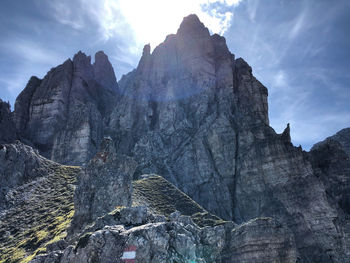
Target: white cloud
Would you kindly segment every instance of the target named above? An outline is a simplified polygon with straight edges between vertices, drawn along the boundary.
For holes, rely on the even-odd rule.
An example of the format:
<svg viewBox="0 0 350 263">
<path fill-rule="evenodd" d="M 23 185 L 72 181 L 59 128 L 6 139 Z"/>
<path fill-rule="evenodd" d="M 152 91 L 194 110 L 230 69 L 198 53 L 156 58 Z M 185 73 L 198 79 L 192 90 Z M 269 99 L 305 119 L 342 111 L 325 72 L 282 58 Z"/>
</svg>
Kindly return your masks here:
<svg viewBox="0 0 350 263">
<path fill-rule="evenodd" d="M 293 39 L 298 36 L 301 31 L 304 28 L 305 24 L 306 10 L 303 10 L 303 12 L 299 14 L 299 16 L 293 21 L 293 25 L 291 30 L 289 34 L 289 38 L 292 39 Z"/>
<path fill-rule="evenodd" d="M 248 15 L 250 20 L 254 22 L 255 20 L 256 15 L 258 7 L 260 2 L 255 0 L 248 0 L 247 5 L 247 9 Z"/>
<path fill-rule="evenodd" d="M 16 39 L 11 39 L 11 41 L 3 42 L 0 47 L 4 48 L 10 52 L 14 53 L 17 56 L 21 57 L 22 60 L 34 63 L 48 66 L 52 66 L 62 61 L 61 55 L 51 50 L 44 47 L 37 43 L 23 39 L 18 38 Z"/>
<path fill-rule="evenodd" d="M 274 83 L 272 84 L 276 87 L 274 88 L 281 88 L 286 87 L 288 86 L 286 72 L 283 70 L 279 70 L 277 74 L 275 75 L 273 79 Z"/>
<path fill-rule="evenodd" d="M 75 29 L 79 29 L 83 28 L 84 24 L 83 18 L 82 18 L 80 14 L 71 8 L 70 9 L 68 4 L 63 1 L 50 1 L 48 2 L 49 6 L 53 9 L 52 15 L 61 23 L 72 27 Z"/>
<path fill-rule="evenodd" d="M 101 1 L 87 0 L 80 0 L 79 9 L 83 10 L 87 16 L 96 20 L 99 26 L 102 37 L 106 40 L 115 36 L 126 36 L 130 41 L 130 52 L 138 52 L 141 47 L 145 44 L 150 43 L 152 48 L 162 42 L 168 34 L 175 33 L 184 17 L 193 13 L 197 14 L 203 23 L 208 27 L 211 32 L 221 34 L 225 33 L 230 25 L 233 14 L 231 8 L 238 5 L 242 0 L 179 0 L 175 1 L 167 0 L 151 0 L 147 1 L 127 0 L 105 0 Z M 73 28 L 78 29 L 85 25 L 82 16 L 74 16 L 74 10 L 67 8 L 69 1 L 65 4 L 61 1 L 53 1 L 55 19 L 63 24 L 71 25 Z M 204 8 L 212 5 L 214 8 Z"/>
<path fill-rule="evenodd" d="M 62 63 L 62 55 L 57 53 L 56 52 L 37 43 L 17 37 L 17 38 L 8 39 L 0 44 L 0 48 L 7 51 L 13 58 L 21 58 L 17 61 L 17 65 L 8 75 L 0 75 L 0 84 L 7 89 L 12 106 L 14 102 L 14 99 L 23 89 L 31 76 L 35 75 L 42 79 L 50 68 Z"/>
<path fill-rule="evenodd" d="M 231 7 L 239 4 L 240 0 L 194 0 L 190 1 L 186 0 L 171 1 L 157 0 L 142 1 L 128 0 L 105 0 L 105 16 L 103 16 L 101 22 L 106 30 L 106 37 L 117 34 L 120 27 L 114 25 L 120 21 L 121 15 L 133 31 L 137 42 L 141 44 L 151 43 L 152 48 L 162 42 L 168 34 L 175 33 L 184 17 L 192 13 L 197 14 L 203 23 L 214 33 L 223 34 L 229 26 L 232 16 L 232 12 L 222 12 L 217 9 L 211 9 L 210 12 L 203 11 L 203 6 L 215 3 L 223 5 L 227 7 Z"/>
</svg>

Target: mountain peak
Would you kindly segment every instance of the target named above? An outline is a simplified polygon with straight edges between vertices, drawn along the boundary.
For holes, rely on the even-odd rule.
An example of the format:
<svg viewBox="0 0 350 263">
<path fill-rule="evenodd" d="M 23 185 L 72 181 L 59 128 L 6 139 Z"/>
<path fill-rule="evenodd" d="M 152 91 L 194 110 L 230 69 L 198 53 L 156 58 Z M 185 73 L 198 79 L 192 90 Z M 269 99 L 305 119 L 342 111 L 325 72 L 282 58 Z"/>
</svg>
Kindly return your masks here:
<svg viewBox="0 0 350 263">
<path fill-rule="evenodd" d="M 191 15 L 184 17 L 184 18 L 177 33 L 180 34 L 191 34 L 199 32 L 200 33 L 204 32 L 208 34 L 209 36 L 209 32 L 208 30 L 205 26 L 200 20 L 196 14 L 191 14 Z"/>
<path fill-rule="evenodd" d="M 91 61 L 91 57 L 86 55 L 85 53 L 80 50 L 79 49 L 78 53 L 75 54 L 73 58 L 73 62 L 78 63 L 80 63 L 84 61 L 86 63 L 87 61 L 90 65 Z"/>
<path fill-rule="evenodd" d="M 105 52 L 101 50 L 101 51 L 96 52 L 95 57 L 95 63 L 100 60 L 103 61 L 108 61 L 108 56 L 104 53 Z"/>
<path fill-rule="evenodd" d="M 110 62 L 107 55 L 102 51 L 98 51 L 95 55 L 95 61 L 93 65 L 94 73 L 96 81 L 101 85 L 106 88 L 113 90 L 115 89 L 117 85 L 117 81 L 115 75 L 114 70 L 111 63 Z"/>
</svg>

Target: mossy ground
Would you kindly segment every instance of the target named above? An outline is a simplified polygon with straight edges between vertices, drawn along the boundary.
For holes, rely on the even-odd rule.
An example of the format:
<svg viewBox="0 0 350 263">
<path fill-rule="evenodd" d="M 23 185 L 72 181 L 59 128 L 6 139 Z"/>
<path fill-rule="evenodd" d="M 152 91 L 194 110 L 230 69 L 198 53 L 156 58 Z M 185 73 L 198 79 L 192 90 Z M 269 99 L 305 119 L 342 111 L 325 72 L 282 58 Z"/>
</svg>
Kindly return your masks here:
<svg viewBox="0 0 350 263">
<path fill-rule="evenodd" d="M 52 163 L 46 167 L 42 167 L 48 174 L 44 177 L 40 178 L 21 187 L 15 193 L 18 197 L 13 207 L 7 210 L 0 220 L 0 262 L 29 262 L 35 255 L 46 252 L 46 246 L 65 237 L 68 226 L 74 213 L 73 196 L 73 186 L 80 168 L 59 165 Z"/>
<path fill-rule="evenodd" d="M 133 182 L 133 205 L 141 205 L 146 206 L 155 213 L 165 215 L 167 218 L 172 212 L 179 211 L 183 215 L 191 216 L 192 220 L 198 225 L 202 227 L 205 226 L 212 226 L 224 223 L 225 222 L 218 217 L 209 213 L 187 195 L 161 176 L 153 175 L 155 176 L 150 176 L 144 179 L 138 180 Z"/>
<path fill-rule="evenodd" d="M 0 263 L 9 263 L 18 262 L 23 263 L 28 262 L 37 255 L 46 252 L 46 246 L 51 243 L 58 241 L 66 236 L 66 231 L 74 214 L 74 208 L 73 199 L 74 189 L 73 185 L 81 168 L 60 165 L 52 163 L 50 167 L 42 168 L 47 172 L 47 176 L 38 179 L 20 188 L 17 193 L 19 197 L 14 205 L 0 218 Z M 194 222 L 200 226 L 211 226 L 220 224 L 224 222 L 216 216 L 209 213 L 188 196 L 162 177 L 154 175 L 142 180 L 133 181 L 133 206 L 140 205 L 146 206 L 155 213 L 168 217 L 172 212 L 179 211 L 184 215 L 191 216 Z"/>
</svg>

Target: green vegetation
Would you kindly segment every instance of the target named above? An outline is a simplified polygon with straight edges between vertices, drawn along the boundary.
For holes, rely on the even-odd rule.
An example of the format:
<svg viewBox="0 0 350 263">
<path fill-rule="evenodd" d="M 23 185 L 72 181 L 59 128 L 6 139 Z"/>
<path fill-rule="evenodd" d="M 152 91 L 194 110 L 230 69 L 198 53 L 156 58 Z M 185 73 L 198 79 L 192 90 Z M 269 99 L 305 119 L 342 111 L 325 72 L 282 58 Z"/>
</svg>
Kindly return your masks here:
<svg viewBox="0 0 350 263">
<path fill-rule="evenodd" d="M 141 205 L 146 206 L 155 213 L 163 215 L 167 217 L 173 212 L 178 211 L 183 215 L 191 216 L 192 220 L 198 225 L 202 227 L 205 226 L 212 226 L 221 224 L 225 222 L 218 217 L 209 213 L 197 203 L 188 196 L 162 177 L 155 175 L 144 179 L 138 180 L 133 182 L 133 206 Z"/>
<path fill-rule="evenodd" d="M 46 252 L 46 246 L 59 240 L 66 236 L 66 231 L 69 225 L 74 212 L 73 197 L 73 184 L 75 183 L 77 174 L 80 170 L 80 167 L 63 166 L 49 161 L 42 169 L 46 172 L 47 176 L 38 179 L 21 187 L 17 194 L 19 197 L 13 207 L 9 209 L 0 221 L 0 262 L 8 263 L 17 262 L 28 262 L 37 255 Z"/>
<path fill-rule="evenodd" d="M 0 263 L 11 263 L 15 262 L 26 263 L 33 259 L 35 256 L 46 252 L 46 246 L 59 240 L 65 238 L 68 227 L 74 214 L 74 206 L 73 202 L 74 184 L 80 168 L 76 167 L 65 166 L 49 162 L 46 166 L 41 168 L 47 175 L 36 180 L 16 190 L 17 199 L 15 203 L 0 220 Z M 133 206 L 139 205 L 146 206 L 153 212 L 168 217 L 172 212 L 179 211 L 184 215 L 191 216 L 194 222 L 200 226 L 211 226 L 220 224 L 224 222 L 219 218 L 209 213 L 188 196 L 162 177 L 154 175 L 142 180 L 133 181 Z M 78 246 L 85 246 L 89 236 L 92 233 L 88 233 L 78 241 Z M 123 207 L 117 207 L 110 214 L 118 213 Z"/>
</svg>

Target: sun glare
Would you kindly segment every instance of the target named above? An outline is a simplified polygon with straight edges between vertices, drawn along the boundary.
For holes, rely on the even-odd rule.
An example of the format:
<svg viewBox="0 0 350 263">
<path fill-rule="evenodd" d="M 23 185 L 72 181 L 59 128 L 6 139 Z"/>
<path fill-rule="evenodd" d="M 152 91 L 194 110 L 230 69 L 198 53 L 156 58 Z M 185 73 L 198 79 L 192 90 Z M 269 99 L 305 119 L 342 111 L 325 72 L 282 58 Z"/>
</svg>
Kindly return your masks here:
<svg viewBox="0 0 350 263">
<path fill-rule="evenodd" d="M 142 45 L 150 43 L 152 49 L 164 40 L 167 34 L 175 33 L 183 18 L 188 15 L 194 13 L 198 15 L 201 20 L 209 29 L 213 33 L 223 34 L 227 29 L 229 25 L 233 14 L 232 7 L 238 4 L 241 0 L 180 0 L 176 1 L 154 0 L 145 1 L 127 0 L 106 0 L 107 15 L 112 16 L 114 12 L 122 15 L 126 22 L 132 29 L 136 42 Z M 204 7 L 214 3 L 217 8 L 211 8 L 209 13 Z M 114 21 L 113 17 L 109 17 L 110 24 Z M 107 23 L 107 27 L 113 28 L 113 23 L 110 27 Z"/>
</svg>

